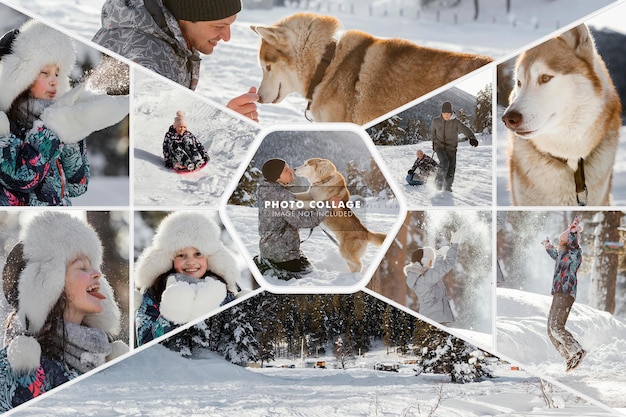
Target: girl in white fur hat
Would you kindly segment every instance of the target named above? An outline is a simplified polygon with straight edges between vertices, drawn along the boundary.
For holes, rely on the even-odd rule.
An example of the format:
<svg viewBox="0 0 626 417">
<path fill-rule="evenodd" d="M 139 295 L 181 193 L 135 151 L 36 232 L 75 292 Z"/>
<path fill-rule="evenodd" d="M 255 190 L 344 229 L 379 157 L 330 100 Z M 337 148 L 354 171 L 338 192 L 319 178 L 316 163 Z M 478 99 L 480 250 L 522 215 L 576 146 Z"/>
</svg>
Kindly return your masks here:
<svg viewBox="0 0 626 417">
<path fill-rule="evenodd" d="M 177 212 L 170 214 L 162 220 L 153 238 L 152 245 L 143 251 L 137 261 L 135 271 L 135 285 L 141 293 L 141 302 L 136 313 L 136 344 L 141 345 L 160 336 L 233 300 L 242 293 L 236 282 L 240 274 L 235 259 L 220 241 L 221 230 L 217 224 L 201 212 Z"/>
<path fill-rule="evenodd" d="M 119 122 L 128 112 L 128 96 L 98 95 L 90 91 L 82 84 L 70 90 L 69 75 L 75 64 L 76 56 L 74 43 L 69 37 L 37 21 L 29 20 L 20 27 L 5 34 L 0 40 L 0 187 L 0 205 L 20 206 L 25 205 L 71 205 L 70 198 L 79 196 L 86 192 L 90 175 L 85 143 L 83 139 L 93 132 Z"/>
<path fill-rule="evenodd" d="M 3 288 L 6 299 L 14 310 L 6 320 L 5 346 L 0 353 L 0 411 L 6 411 L 54 388 L 128 351 L 128 347 L 123 342 L 112 340 L 120 332 L 120 311 L 111 287 L 101 272 L 102 246 L 97 234 L 88 224 L 66 213 L 56 212 L 44 212 L 29 223 L 20 241 L 9 254 L 3 272 Z"/>
</svg>

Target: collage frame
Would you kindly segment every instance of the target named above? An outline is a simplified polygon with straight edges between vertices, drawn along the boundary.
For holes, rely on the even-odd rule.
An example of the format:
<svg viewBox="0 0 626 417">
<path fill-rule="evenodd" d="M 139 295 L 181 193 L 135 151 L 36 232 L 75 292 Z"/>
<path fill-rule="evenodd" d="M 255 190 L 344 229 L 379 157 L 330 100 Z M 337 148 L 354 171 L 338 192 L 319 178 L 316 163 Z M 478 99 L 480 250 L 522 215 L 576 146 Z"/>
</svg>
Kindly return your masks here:
<svg viewBox="0 0 626 417">
<path fill-rule="evenodd" d="M 538 78 L 537 72 L 546 71 L 547 63 L 537 69 L 518 59 L 519 72 L 514 76 L 516 59 L 528 50 L 538 53 L 559 35 L 561 42 L 580 25 L 626 9 L 626 0 L 607 0 L 568 22 L 560 22 L 556 30 L 541 28 L 540 34 L 504 51 L 488 42 L 472 44 L 474 38 L 468 34 L 467 45 L 449 43 L 469 53 L 496 52 L 493 61 L 360 125 L 347 122 L 308 122 L 304 111 L 307 101 L 292 95 L 280 103 L 255 105 L 259 120 L 267 114 L 268 122 L 256 122 L 223 104 L 246 89 L 245 83 L 260 83 L 260 68 L 257 47 L 251 53 L 247 23 L 257 17 L 269 26 L 273 16 L 271 8 L 245 13 L 251 2 L 242 0 L 244 24 L 231 26 L 233 50 L 241 52 L 237 59 L 222 43 L 203 63 L 214 58 L 217 65 L 240 65 L 239 59 L 255 59 L 253 67 L 215 76 L 215 82 L 200 80 L 195 92 L 91 41 L 91 27 L 99 26 L 91 15 L 84 26 L 75 23 L 94 10 L 93 5 L 72 15 L 69 21 L 45 7 L 36 10 L 39 0 L 0 0 L 0 17 L 7 16 L 7 27 L 33 19 L 73 40 L 78 56 L 102 62 L 112 57 L 116 69 L 109 73 L 126 80 L 126 91 L 104 82 L 105 98 L 115 97 L 117 107 L 123 96 L 128 101 L 127 114 L 105 110 L 106 118 L 87 136 L 87 144 L 118 135 L 117 148 L 129 159 L 118 177 L 109 176 L 100 168 L 110 162 L 99 148 L 94 154 L 93 185 L 84 196 L 72 197 L 73 206 L 63 208 L 6 208 L 0 214 L 4 274 L 9 274 L 16 243 L 32 239 L 31 220 L 50 215 L 60 222 L 87 224 L 95 234 L 103 258 L 99 275 L 103 292 L 111 283 L 122 332 L 108 340 L 126 344 L 127 351 L 116 345 L 105 363 L 63 376 L 68 381 L 59 385 L 49 381 L 51 391 L 28 395 L 5 411 L 7 416 L 61 412 L 62 406 L 80 410 L 80 397 L 118 377 L 131 383 L 134 374 L 151 371 L 150 360 L 164 363 L 163 373 L 173 373 L 176 360 L 169 350 L 214 367 L 219 358 L 237 361 L 217 347 L 194 354 L 190 340 L 204 333 L 205 348 L 217 331 L 210 326 L 224 326 L 221 318 L 249 309 L 264 312 L 261 300 L 267 300 L 269 310 L 291 302 L 294 316 L 310 314 L 309 306 L 322 299 L 319 309 L 364 304 L 416 322 L 409 326 L 416 336 L 448 338 L 440 346 L 456 346 L 478 370 L 476 381 L 492 381 L 480 373 L 492 366 L 499 379 L 521 381 L 502 396 L 470 388 L 468 396 L 450 388 L 447 396 L 441 393 L 448 382 L 439 374 L 450 375 L 453 383 L 467 374 L 417 364 L 412 356 L 425 358 L 428 347 L 421 354 L 401 353 L 397 345 L 380 357 L 351 353 L 351 369 L 393 371 L 404 377 L 417 376 L 407 385 L 427 398 L 410 406 L 407 392 L 390 393 L 381 386 L 375 402 L 351 411 L 351 405 L 327 395 L 342 415 L 365 415 L 365 408 L 403 414 L 431 406 L 431 413 L 472 409 L 469 398 L 487 408 L 507 395 L 522 395 L 508 410 L 518 415 L 558 415 L 558 408 L 570 408 L 576 415 L 625 415 L 626 403 L 620 398 L 626 387 L 626 375 L 618 369 L 618 362 L 602 362 L 624 354 L 619 342 L 626 340 L 626 324 L 623 322 L 624 283 L 618 280 L 624 238 L 620 207 L 626 207 L 620 177 L 624 113 L 591 96 L 606 77 L 600 74 L 591 84 L 572 76 L 579 90 L 568 96 L 571 102 L 578 94 L 592 104 L 575 110 L 581 124 L 596 114 L 612 110 L 614 122 L 594 146 L 614 157 L 612 165 L 600 167 L 586 154 L 586 198 L 603 203 L 576 206 L 571 195 L 561 197 L 557 191 L 580 179 L 545 181 L 567 170 L 577 172 L 570 156 L 554 156 L 554 146 L 539 149 L 505 112 L 536 110 L 520 103 L 517 109 L 508 102 L 522 94 L 521 84 L 501 90 L 502 78 L 521 80 L 529 72 L 524 84 Z M 300 226 L 298 246 L 312 264 L 305 272 L 282 276 L 273 261 L 267 272 L 257 260 L 263 258 L 260 198 L 253 185 L 269 175 L 263 162 L 277 159 L 292 171 L 291 194 L 310 193 L 316 183 L 298 174 L 313 159 L 326 158 L 344 180 L 347 193 L 342 202 L 354 209 L 338 213 L 355 213 L 366 236 L 380 232 L 383 236 L 374 244 L 374 238 L 364 237 L 364 249 L 356 257 L 360 268 L 356 273 L 342 235 L 346 222 L 330 232 L 326 226 Z M 469 121 L 465 110 L 480 95 L 488 94 L 490 119 L 475 136 L 463 134 L 454 148 L 451 179 L 447 191 L 444 173 L 425 177 L 420 185 L 408 185 L 406 171 L 416 161 L 415 151 L 423 151 L 441 165 L 443 157 L 429 140 L 432 119 L 441 117 L 446 103 L 453 102 L 454 118 Z M 553 324 L 554 288 L 550 294 L 551 259 L 543 254 L 565 231 L 578 238 L 584 255 L 578 302 L 570 304 L 562 321 L 580 339 L 566 348 L 556 346 Z M 169 328 L 168 318 L 145 330 L 135 316 L 148 303 L 161 320 L 158 303 L 172 285 L 167 275 L 177 272 L 169 259 L 164 264 L 160 256 L 178 256 L 183 248 L 191 247 L 206 258 L 213 280 L 204 275 L 202 284 L 180 285 L 176 297 L 183 297 L 182 287 L 198 292 L 190 298 L 177 298 L 172 314 L 188 314 Z M 198 169 L 182 173 L 163 166 L 163 140 L 160 139 L 182 119 L 208 151 L 210 158 Z M 432 255 L 431 269 L 454 252 L 452 263 L 439 280 L 454 324 L 426 310 L 416 279 L 410 279 L 415 270 L 421 278 L 430 268 L 419 263 Z M 296 359 L 281 361 L 273 356 L 247 365 L 258 368 L 239 376 L 256 382 L 257 374 L 276 379 L 288 378 L 294 386 L 271 385 L 295 390 L 310 374 L 281 375 L 282 369 L 310 368 L 303 352 L 299 362 L 291 345 L 289 355 Z M 0 297 L 0 316 L 9 318 L 3 347 L 8 350 L 12 341 L 29 335 L 30 320 L 15 326 L 23 310 L 20 294 L 13 299 L 5 287 L 5 298 Z M 600 294 L 605 288 L 595 282 L 601 262 L 608 262 L 615 277 L 612 285 L 613 306 L 602 305 Z M 346 18 L 348 25 L 366 25 L 342 10 L 342 2 L 313 2 L 319 6 L 314 12 Z M 525 155 L 523 162 L 542 169 L 543 178 L 533 185 L 535 192 L 521 192 L 532 176 L 511 159 L 514 152 Z M 310 367 L 346 369 L 345 358 L 335 352 L 317 356 L 318 361 Z M 319 407 L 311 403 L 291 404 L 278 393 L 272 397 L 287 415 L 295 411 L 312 412 Z M 242 410 L 262 415 L 271 408 L 260 404 L 258 409 L 252 406 L 265 394 L 262 381 Z M 234 408 L 217 400 L 197 404 L 197 412 L 234 413 Z M 22 376 L 11 379 L 1 374 L 12 366 L 7 353 L 0 353 L 0 376 L 12 394 Z M 193 377 L 172 375 L 173 383 L 183 388 L 202 379 L 193 366 L 183 368 Z M 201 295 L 210 308 L 196 305 L 201 289 L 219 281 L 219 299 L 207 290 Z M 90 78 L 96 70 L 70 69 L 73 82 Z M 575 144 L 568 151 L 589 146 L 572 133 L 582 129 L 580 124 L 568 131 Z M 48 250 L 66 257 L 64 240 Z M 382 343 L 383 326 L 366 336 Z M 169 411 L 190 408 L 173 400 L 165 408 Z M 90 412 L 115 403 L 112 397 L 89 409 Z M 316 205 L 301 204 L 312 209 L 297 216 L 313 218 Z M 353 381 L 356 399 L 368 392 Z M 407 40 L 416 42 L 426 35 L 419 29 Z M 154 300 L 145 296 L 158 285 L 163 286 Z M 600 49 L 599 37 L 590 36 L 591 49 Z M 220 386 L 217 378 L 204 385 L 208 391 Z M 21 266 L 14 285 L 25 286 Z M 422 386 L 439 387 L 439 394 L 427 394 Z M 540 105 L 555 105 L 554 91 Z M 554 77 L 539 74 L 540 84 L 548 84 Z M 219 361 L 217 373 L 234 372 Z M 329 379 L 328 392 L 344 384 Z M 380 38 L 390 37 L 394 30 L 384 27 Z M 524 383 L 540 394 L 522 393 Z M 576 39 L 575 49 L 586 42 L 584 34 Z M 294 197 L 295 200 L 318 202 L 312 197 Z M 549 234 L 543 247 L 538 241 L 540 235 Z M 526 406 L 539 397 L 546 403 Z M 169 240 L 195 243 L 176 246 Z M 407 2 L 388 2 L 392 9 Z M 604 195 L 596 197 L 595 190 L 604 187 Z M 531 146 L 540 156 L 528 157 Z M 617 61 L 605 64 L 614 72 Z M 418 328 L 429 329 L 433 334 L 419 333 Z M 239 76 L 236 87 L 226 84 Z M 141 331 L 153 332 L 143 341 Z M 287 15 L 299 11 L 285 6 Z M 570 361 L 578 354 L 582 365 Z M 531 200 L 544 192 L 547 199 Z M 208 229 L 218 241 L 201 232 Z M 143 412 L 155 411 L 145 403 Z M 524 203 L 512 204 L 514 189 L 516 200 Z M 180 233 L 171 240 L 167 233 Z"/>
</svg>

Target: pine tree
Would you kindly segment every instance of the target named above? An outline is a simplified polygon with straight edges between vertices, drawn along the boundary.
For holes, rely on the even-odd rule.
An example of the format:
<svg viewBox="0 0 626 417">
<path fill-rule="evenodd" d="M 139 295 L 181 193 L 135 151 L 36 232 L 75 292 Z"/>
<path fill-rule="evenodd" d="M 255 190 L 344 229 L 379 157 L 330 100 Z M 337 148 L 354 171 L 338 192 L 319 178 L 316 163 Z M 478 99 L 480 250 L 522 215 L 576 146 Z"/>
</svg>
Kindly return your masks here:
<svg viewBox="0 0 626 417">
<path fill-rule="evenodd" d="M 474 131 L 479 133 L 482 132 L 492 134 L 492 84 L 487 84 L 484 89 L 478 91 L 475 108 L 475 116 Z"/>
<path fill-rule="evenodd" d="M 420 357 L 419 363 L 425 373 L 446 374 L 450 375 L 452 382 L 459 383 L 475 382 L 491 375 L 486 362 L 486 354 L 478 349 L 438 328 L 424 323 L 414 331 L 413 349 L 415 354 Z"/>
<path fill-rule="evenodd" d="M 228 200 L 228 204 L 253 207 L 256 206 L 256 192 L 258 184 L 262 176 L 262 172 L 252 164 L 255 162 L 251 160 L 238 185 Z"/>
</svg>

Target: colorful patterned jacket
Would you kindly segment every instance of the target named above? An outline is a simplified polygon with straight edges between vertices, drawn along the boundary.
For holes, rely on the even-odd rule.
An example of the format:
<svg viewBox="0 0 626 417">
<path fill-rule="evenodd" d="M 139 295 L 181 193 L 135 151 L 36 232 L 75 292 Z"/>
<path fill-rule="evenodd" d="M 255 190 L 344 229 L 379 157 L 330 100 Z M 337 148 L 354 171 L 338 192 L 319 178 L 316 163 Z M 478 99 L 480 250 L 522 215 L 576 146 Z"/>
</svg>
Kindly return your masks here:
<svg viewBox="0 0 626 417">
<path fill-rule="evenodd" d="M 547 253 L 555 260 L 555 264 L 551 294 L 561 293 L 568 294 L 576 299 L 577 285 L 577 272 L 582 262 L 582 250 L 578 241 L 578 233 L 569 232 L 568 235 L 568 240 L 565 246 L 561 246 L 557 249 L 554 245 L 550 244 L 546 246 Z"/>
<path fill-rule="evenodd" d="M 5 347 L 0 352 L 0 412 L 5 412 L 71 380 L 79 375 L 77 371 L 69 368 L 60 362 L 43 356 L 41 357 L 39 369 L 31 373 L 22 375 L 15 373 L 12 369 L 7 358 L 7 348 Z"/>
<path fill-rule="evenodd" d="M 12 134 L 0 137 L 0 205 L 11 206 L 46 206 L 50 205 L 61 206 L 71 206 L 70 198 L 79 196 L 86 192 L 90 176 L 90 171 L 85 142 L 81 141 L 75 144 L 67 144 L 61 143 L 57 136 L 50 130 L 40 125 L 30 130 L 26 135 L 24 140 Z"/>
</svg>

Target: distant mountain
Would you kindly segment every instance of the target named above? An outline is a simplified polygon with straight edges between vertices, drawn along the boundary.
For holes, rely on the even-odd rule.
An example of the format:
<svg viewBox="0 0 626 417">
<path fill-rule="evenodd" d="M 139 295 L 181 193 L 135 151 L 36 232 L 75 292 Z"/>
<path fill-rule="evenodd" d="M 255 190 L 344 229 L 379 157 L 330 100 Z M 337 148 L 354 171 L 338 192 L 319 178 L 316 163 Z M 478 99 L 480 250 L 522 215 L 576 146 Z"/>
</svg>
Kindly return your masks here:
<svg viewBox="0 0 626 417">
<path fill-rule="evenodd" d="M 417 119 L 425 121 L 428 125 L 433 118 L 440 115 L 441 111 L 441 106 L 444 101 L 450 101 L 453 107 L 453 111 L 458 115 L 461 109 L 471 118 L 473 118 L 475 111 L 476 97 L 456 87 L 453 87 L 398 114 L 401 119 L 400 126 L 405 128 L 409 119 Z"/>
</svg>

